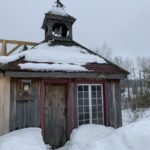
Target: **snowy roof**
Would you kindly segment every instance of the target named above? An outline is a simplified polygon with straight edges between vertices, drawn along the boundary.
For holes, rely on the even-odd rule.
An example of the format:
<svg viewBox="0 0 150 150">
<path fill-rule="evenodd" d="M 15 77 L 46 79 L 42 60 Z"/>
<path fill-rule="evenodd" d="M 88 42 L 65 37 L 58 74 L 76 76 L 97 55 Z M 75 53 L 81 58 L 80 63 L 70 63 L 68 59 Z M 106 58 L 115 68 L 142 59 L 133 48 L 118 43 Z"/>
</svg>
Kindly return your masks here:
<svg viewBox="0 0 150 150">
<path fill-rule="evenodd" d="M 65 16 L 69 16 L 65 11 L 63 8 L 57 7 L 52 7 L 50 11 L 48 13 L 54 14 L 57 15 Z"/>
<path fill-rule="evenodd" d="M 57 45 L 51 46 L 47 43 L 42 43 L 44 44 L 41 44 L 32 49 L 26 51 L 16 55 L 10 56 L 1 56 L 0 59 L 0 63 L 5 64 L 15 61 L 23 57 L 26 62 L 27 63 L 19 63 L 18 66 L 23 70 L 44 71 L 89 71 L 83 66 L 90 63 L 106 64 L 107 62 L 102 58 L 96 55 L 91 53 L 85 49 L 82 48 L 78 46 L 69 46 Z"/>
</svg>

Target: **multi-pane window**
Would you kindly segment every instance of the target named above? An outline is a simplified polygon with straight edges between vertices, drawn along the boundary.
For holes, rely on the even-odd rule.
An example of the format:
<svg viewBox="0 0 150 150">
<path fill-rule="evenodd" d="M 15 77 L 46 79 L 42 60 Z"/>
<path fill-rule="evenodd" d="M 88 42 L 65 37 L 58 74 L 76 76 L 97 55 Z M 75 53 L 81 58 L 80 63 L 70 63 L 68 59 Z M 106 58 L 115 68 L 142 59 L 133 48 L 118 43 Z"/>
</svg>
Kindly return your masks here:
<svg viewBox="0 0 150 150">
<path fill-rule="evenodd" d="M 78 94 L 78 121 L 79 125 L 84 124 L 92 123 L 95 124 L 103 124 L 103 92 L 102 85 L 96 84 L 80 84 L 79 83 L 77 92 Z"/>
</svg>

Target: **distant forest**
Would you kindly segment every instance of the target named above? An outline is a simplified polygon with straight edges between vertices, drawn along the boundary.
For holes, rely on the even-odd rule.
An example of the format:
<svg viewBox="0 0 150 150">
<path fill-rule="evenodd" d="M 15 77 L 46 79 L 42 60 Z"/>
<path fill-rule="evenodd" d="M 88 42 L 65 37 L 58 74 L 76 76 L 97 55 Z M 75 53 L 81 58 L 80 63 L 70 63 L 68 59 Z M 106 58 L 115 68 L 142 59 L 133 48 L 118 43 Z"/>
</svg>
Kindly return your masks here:
<svg viewBox="0 0 150 150">
<path fill-rule="evenodd" d="M 94 49 L 96 50 L 94 51 L 107 59 L 111 61 L 115 64 L 125 69 L 130 72 L 130 76 L 129 74 L 128 79 L 121 81 L 120 87 L 121 85 L 122 101 L 122 108 L 125 109 L 130 109 L 133 111 L 137 111 L 141 109 L 145 109 L 150 108 L 150 57 L 143 57 L 139 56 L 135 58 L 126 58 L 119 56 L 115 56 L 114 58 L 112 54 L 112 50 L 105 42 L 102 47 Z"/>
</svg>

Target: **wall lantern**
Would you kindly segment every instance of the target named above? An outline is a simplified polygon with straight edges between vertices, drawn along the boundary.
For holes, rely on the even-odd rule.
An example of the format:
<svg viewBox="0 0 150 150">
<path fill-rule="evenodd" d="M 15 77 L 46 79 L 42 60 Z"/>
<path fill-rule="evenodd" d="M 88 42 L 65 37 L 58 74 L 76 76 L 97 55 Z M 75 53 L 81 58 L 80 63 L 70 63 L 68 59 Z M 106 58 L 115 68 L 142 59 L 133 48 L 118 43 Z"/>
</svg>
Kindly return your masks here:
<svg viewBox="0 0 150 150">
<path fill-rule="evenodd" d="M 24 94 L 29 94 L 31 91 L 31 80 L 22 80 L 22 89 Z"/>
</svg>

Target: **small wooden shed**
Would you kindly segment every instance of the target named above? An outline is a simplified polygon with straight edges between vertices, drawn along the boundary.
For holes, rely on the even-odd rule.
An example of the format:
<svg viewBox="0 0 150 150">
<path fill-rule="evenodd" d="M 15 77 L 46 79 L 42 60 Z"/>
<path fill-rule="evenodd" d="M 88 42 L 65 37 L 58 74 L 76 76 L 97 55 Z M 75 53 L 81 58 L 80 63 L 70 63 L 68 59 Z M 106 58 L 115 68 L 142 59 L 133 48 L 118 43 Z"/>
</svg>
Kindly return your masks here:
<svg viewBox="0 0 150 150">
<path fill-rule="evenodd" d="M 120 80 L 127 78 L 128 72 L 78 43 L 72 39 L 72 26 L 76 19 L 69 15 L 59 7 L 57 7 L 46 13 L 42 27 L 45 31 L 45 40 L 38 45 L 24 52 L 14 55 L 4 57 L 0 57 L 1 66 L 0 67 L 0 134 L 2 134 L 18 129 L 30 127 L 42 127 L 45 142 L 53 147 L 57 147 L 63 145 L 69 137 L 73 129 L 78 127 L 79 125 L 92 123 L 95 124 L 101 124 L 117 128 L 122 125 L 121 108 Z"/>
</svg>

